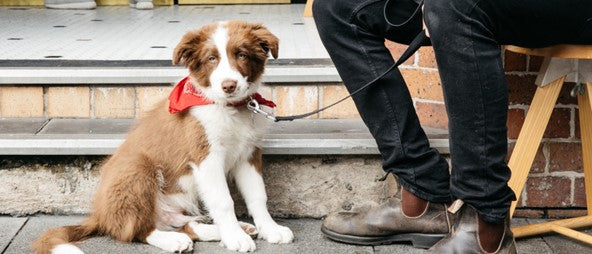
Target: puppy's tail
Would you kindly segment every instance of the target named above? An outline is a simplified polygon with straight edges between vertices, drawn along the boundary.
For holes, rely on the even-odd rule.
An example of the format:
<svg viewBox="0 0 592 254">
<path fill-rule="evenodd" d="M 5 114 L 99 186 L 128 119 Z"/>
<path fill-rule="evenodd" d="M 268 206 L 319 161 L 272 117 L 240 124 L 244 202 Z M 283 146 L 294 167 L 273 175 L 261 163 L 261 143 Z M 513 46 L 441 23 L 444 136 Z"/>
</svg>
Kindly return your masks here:
<svg viewBox="0 0 592 254">
<path fill-rule="evenodd" d="M 69 243 L 83 240 L 97 233 L 97 225 L 92 218 L 89 218 L 80 225 L 68 226 L 61 227 L 52 229 L 44 233 L 35 240 L 33 247 L 36 253 L 41 254 L 79 253 L 83 252 L 75 246 Z"/>
</svg>

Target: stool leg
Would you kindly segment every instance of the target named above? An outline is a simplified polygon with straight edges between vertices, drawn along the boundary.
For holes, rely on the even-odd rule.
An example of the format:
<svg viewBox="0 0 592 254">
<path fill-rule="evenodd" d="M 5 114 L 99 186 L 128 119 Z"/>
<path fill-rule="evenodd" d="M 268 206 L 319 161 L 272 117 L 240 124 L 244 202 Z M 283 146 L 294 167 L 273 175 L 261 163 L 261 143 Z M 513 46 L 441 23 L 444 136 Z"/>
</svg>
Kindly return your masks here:
<svg viewBox="0 0 592 254">
<path fill-rule="evenodd" d="M 579 95 L 578 98 L 580 125 L 582 145 L 582 155 L 584 174 L 586 200 L 588 215 L 592 215 L 592 83 L 586 83 L 586 90 L 584 95 Z"/>
<path fill-rule="evenodd" d="M 303 16 L 304 17 L 311 17 L 313 16 L 312 9 L 313 0 L 307 0 L 304 11 Z"/>
<path fill-rule="evenodd" d="M 554 231 L 552 227 L 576 228 L 583 227 L 587 227 L 592 225 L 592 216 L 583 216 L 581 217 L 571 218 L 551 221 L 539 223 L 513 227 L 512 229 L 515 238 L 519 238 L 541 234 L 548 233 Z"/>
<path fill-rule="evenodd" d="M 555 232 L 566 236 L 575 239 L 582 241 L 589 244 L 592 244 L 592 236 L 569 228 L 555 225 L 551 225 L 551 230 Z"/>
<path fill-rule="evenodd" d="M 578 99 L 580 122 L 582 141 L 582 154 L 585 179 L 586 199 L 588 211 L 588 215 L 580 217 L 535 224 L 513 227 L 514 236 L 517 238 L 546 233 L 553 231 L 577 240 L 592 244 L 592 236 L 574 230 L 571 228 L 587 227 L 592 225 L 592 83 L 586 84 L 586 91 L 584 95 L 579 95 Z M 516 155 L 512 153 L 512 158 Z M 522 131 L 520 135 L 522 136 Z M 514 207 L 513 205 L 512 212 Z"/>
<path fill-rule="evenodd" d="M 515 192 L 518 198 L 521 194 L 528 175 L 545 130 L 563 84 L 565 77 L 564 76 L 544 87 L 538 87 L 521 130 L 514 149 L 510 159 L 508 165 L 512 172 L 512 175 L 508 183 L 509 187 Z M 518 201 L 513 201 L 510 210 L 510 215 L 512 216 Z"/>
</svg>

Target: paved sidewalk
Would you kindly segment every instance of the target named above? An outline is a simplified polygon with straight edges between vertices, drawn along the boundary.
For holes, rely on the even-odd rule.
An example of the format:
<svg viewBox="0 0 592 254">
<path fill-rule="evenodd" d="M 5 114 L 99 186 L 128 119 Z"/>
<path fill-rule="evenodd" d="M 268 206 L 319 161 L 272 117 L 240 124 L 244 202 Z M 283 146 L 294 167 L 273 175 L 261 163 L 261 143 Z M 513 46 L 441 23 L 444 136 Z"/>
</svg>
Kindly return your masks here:
<svg viewBox="0 0 592 254">
<path fill-rule="evenodd" d="M 298 219 L 294 220 L 278 220 L 279 223 L 288 226 L 295 232 L 295 243 L 282 245 L 274 245 L 261 241 L 257 241 L 257 253 L 279 254 L 284 253 L 354 253 L 358 254 L 367 253 L 421 253 L 421 250 L 413 248 L 409 245 L 369 246 L 353 246 L 333 242 L 323 238 L 319 230 L 321 221 L 310 219 Z M 84 217 L 76 216 L 38 216 L 25 218 L 0 217 L 0 246 L 1 254 L 14 254 L 31 253 L 30 244 L 40 233 L 50 228 L 78 223 Z M 592 247 L 557 235 L 548 235 L 544 236 L 517 240 L 519 253 L 534 253 L 538 254 L 553 253 L 567 253 L 571 254 L 586 253 L 592 253 Z M 137 243 L 129 244 L 116 242 L 106 237 L 94 237 L 81 243 L 81 247 L 86 254 L 105 253 L 113 254 L 118 253 L 167 253 L 152 246 Z M 234 253 L 225 250 L 216 243 L 197 242 L 194 247 L 194 253 Z M 537 221 L 538 220 L 517 219 L 512 222 L 516 225 Z M 592 233 L 592 229 L 587 229 L 586 233 Z"/>
</svg>

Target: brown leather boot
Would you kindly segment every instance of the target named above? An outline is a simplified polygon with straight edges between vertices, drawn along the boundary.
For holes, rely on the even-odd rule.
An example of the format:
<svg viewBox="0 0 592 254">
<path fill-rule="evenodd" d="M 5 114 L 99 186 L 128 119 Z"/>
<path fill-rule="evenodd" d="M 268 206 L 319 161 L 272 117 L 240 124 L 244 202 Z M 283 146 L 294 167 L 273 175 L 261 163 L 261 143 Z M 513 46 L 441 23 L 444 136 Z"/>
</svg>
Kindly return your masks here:
<svg viewBox="0 0 592 254">
<path fill-rule="evenodd" d="M 483 249 L 479 240 L 479 218 L 475 208 L 466 204 L 462 205 L 462 201 L 456 201 L 450 206 L 452 206 L 451 210 L 458 215 L 454 220 L 451 233 L 424 253 L 443 254 L 441 253 L 452 254 L 476 254 L 489 253 Z M 517 254 L 514 239 L 509 223 L 509 218 L 505 223 L 505 230 L 496 251 L 491 253 L 502 254 Z"/>
<path fill-rule="evenodd" d="M 421 215 L 414 217 L 410 217 L 403 214 L 402 210 L 400 197 L 394 197 L 389 199 L 381 205 L 361 212 L 339 212 L 328 215 L 325 219 L 321 230 L 326 237 L 333 240 L 346 243 L 362 245 L 373 245 L 388 244 L 398 242 L 411 242 L 415 248 L 428 248 L 444 237 L 449 231 L 450 224 L 446 210 L 447 208 L 445 204 L 439 204 L 429 203 Z"/>
</svg>

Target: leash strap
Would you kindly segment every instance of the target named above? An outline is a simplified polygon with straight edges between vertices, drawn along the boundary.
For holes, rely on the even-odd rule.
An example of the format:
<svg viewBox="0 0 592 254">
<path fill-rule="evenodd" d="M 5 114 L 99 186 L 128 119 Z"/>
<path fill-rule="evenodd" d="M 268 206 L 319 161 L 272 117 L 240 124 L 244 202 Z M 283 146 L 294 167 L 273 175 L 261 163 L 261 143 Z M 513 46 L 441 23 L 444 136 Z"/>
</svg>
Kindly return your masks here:
<svg viewBox="0 0 592 254">
<path fill-rule="evenodd" d="M 430 39 L 425 35 L 425 30 L 422 30 L 413 40 L 408 47 L 397 61 L 383 73 L 377 77 L 351 93 L 347 96 L 329 105 L 317 110 L 303 114 L 287 116 L 277 116 L 273 117 L 268 114 L 264 114 L 267 118 L 276 122 L 285 121 L 292 121 L 298 119 L 300 119 L 316 114 L 336 105 L 353 96 L 357 94 L 363 90 L 373 85 L 377 81 L 383 77 L 391 71 L 400 65 L 410 57 L 422 46 L 425 41 Z M 252 111 L 256 113 L 261 114 L 261 112 L 257 111 Z"/>
</svg>

